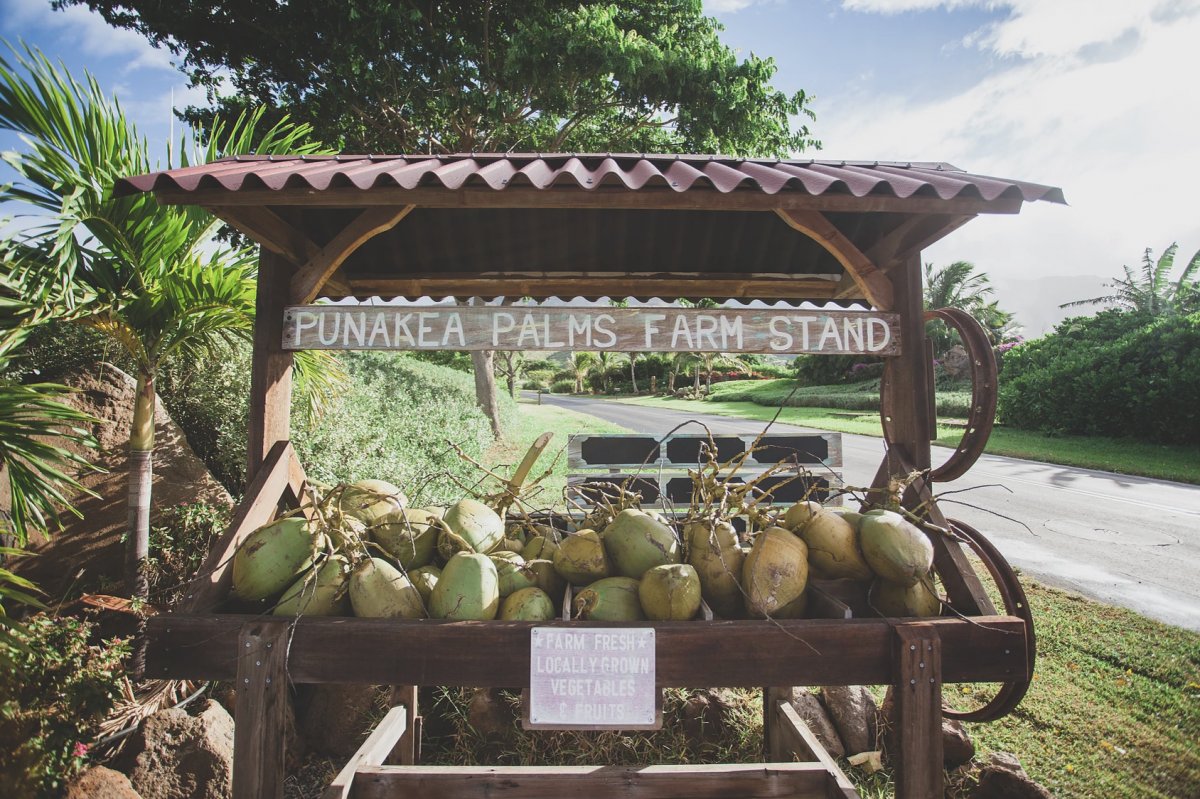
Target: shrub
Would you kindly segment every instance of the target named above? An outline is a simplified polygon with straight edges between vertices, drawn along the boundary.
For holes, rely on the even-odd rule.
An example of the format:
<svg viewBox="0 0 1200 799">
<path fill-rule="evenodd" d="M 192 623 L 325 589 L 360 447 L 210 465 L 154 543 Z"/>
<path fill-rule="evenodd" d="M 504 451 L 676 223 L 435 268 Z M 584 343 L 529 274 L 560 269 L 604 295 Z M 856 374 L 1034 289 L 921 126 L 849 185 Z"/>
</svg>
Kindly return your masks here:
<svg viewBox="0 0 1200 799">
<path fill-rule="evenodd" d="M 199 569 L 212 546 L 228 526 L 230 513 L 228 509 L 201 503 L 189 503 L 167 508 L 160 517 L 160 522 L 150 528 L 148 569 L 151 598 L 156 605 L 172 606 L 178 601 L 188 580 Z"/>
<path fill-rule="evenodd" d="M 796 357 L 792 364 L 796 376 L 801 382 L 811 385 L 829 385 L 847 382 L 850 370 L 855 364 L 863 360 L 862 356 L 850 355 L 803 355 Z"/>
<path fill-rule="evenodd" d="M 81 619 L 38 614 L 14 633 L 26 647 L 12 652 L 13 668 L 0 669 L 0 795 L 11 797 L 53 797 L 61 795 L 65 783 L 80 770 L 86 760 L 87 744 L 94 736 L 100 723 L 113 707 L 120 693 L 121 661 L 127 650 L 123 643 L 116 641 L 94 645 L 88 642 L 94 625 Z"/>
<path fill-rule="evenodd" d="M 569 379 L 562 379 L 552 383 L 550 387 L 550 392 L 556 394 L 569 394 L 573 393 L 575 386 L 574 380 Z"/>
</svg>

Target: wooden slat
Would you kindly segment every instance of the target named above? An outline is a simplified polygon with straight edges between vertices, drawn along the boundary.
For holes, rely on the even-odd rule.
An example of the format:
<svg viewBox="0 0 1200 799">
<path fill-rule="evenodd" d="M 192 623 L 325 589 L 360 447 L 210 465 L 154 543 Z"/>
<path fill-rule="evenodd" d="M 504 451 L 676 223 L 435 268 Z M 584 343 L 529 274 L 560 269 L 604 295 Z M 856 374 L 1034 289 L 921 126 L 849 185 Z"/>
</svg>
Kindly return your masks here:
<svg viewBox="0 0 1200 799">
<path fill-rule="evenodd" d="M 887 272 L 894 266 L 933 243 L 943 238 L 975 217 L 970 215 L 912 215 L 865 250 L 866 257 L 882 271 Z"/>
<path fill-rule="evenodd" d="M 286 661 L 288 623 L 283 619 L 259 619 L 247 622 L 240 630 L 238 635 L 232 792 L 233 799 L 281 799 L 283 791 L 285 744 L 285 714 L 287 699 Z"/>
<path fill-rule="evenodd" d="M 943 644 L 934 625 L 922 622 L 901 624 L 896 627 L 895 656 L 899 678 L 895 683 L 896 732 L 899 743 L 899 752 L 896 761 L 896 799 L 931 799 L 943 796 L 943 746 L 941 730 L 941 697 Z"/>
<path fill-rule="evenodd" d="M 256 301 L 248 427 L 247 481 L 252 481 L 268 453 L 276 442 L 290 440 L 290 424 L 293 354 L 282 349 L 284 311 L 292 269 L 282 257 L 264 251 L 260 256 Z"/>
<path fill-rule="evenodd" d="M 815 761 L 824 766 L 831 776 L 829 796 L 844 799 L 859 799 L 859 795 L 849 779 L 832 756 L 827 752 L 808 725 L 788 701 L 777 701 L 776 705 L 779 731 L 785 739 L 785 745 L 803 760 Z"/>
<path fill-rule="evenodd" d="M 357 799 L 379 799 L 408 796 L 424 799 L 494 799 L 500 795 L 528 799 L 562 799 L 567 796 L 586 799 L 720 799 L 739 796 L 748 799 L 822 799 L 827 795 L 828 771 L 818 763 L 774 764 L 753 764 L 614 766 L 413 767 L 385 766 L 360 768 L 351 796 Z"/>
<path fill-rule="evenodd" d="M 368 190 L 341 188 L 321 191 L 299 188 L 230 191 L 217 189 L 206 189 L 190 192 L 156 191 L 158 201 L 168 205 L 235 206 L 304 206 L 333 208 L 413 205 L 430 208 L 587 208 L 772 211 L 787 209 L 847 212 L 932 213 L 941 214 L 1018 213 L 1024 203 L 1020 197 L 1007 197 L 990 200 L 959 198 L 947 200 L 931 197 L 856 196 L 830 194 L 818 196 L 789 192 L 770 195 L 759 191 L 736 191 L 727 193 L 699 190 L 682 192 L 647 189 L 637 191 L 598 189 L 583 191 L 576 189 L 537 189 L 515 186 L 502 190 L 467 188 L 452 191 L 435 188 L 404 189 L 389 187 L 374 187 Z"/>
<path fill-rule="evenodd" d="M 352 790 L 356 774 L 359 768 L 382 765 L 403 735 L 410 730 L 407 718 L 407 708 L 401 705 L 391 708 L 322 794 L 322 799 L 348 799 L 353 795 Z"/>
<path fill-rule="evenodd" d="M 296 622 L 290 647 L 289 676 L 296 683 L 346 683 L 523 687 L 529 682 L 531 628 L 542 624 L 588 626 L 589 622 L 488 622 L 412 621 L 347 618 L 302 618 Z M 895 681 L 892 657 L 892 621 L 880 619 L 823 620 L 640 622 L 629 626 L 653 626 L 657 632 L 657 682 L 662 687 L 796 685 L 890 684 Z M 246 617 L 234 615 L 189 616 L 161 615 L 148 619 L 148 677 L 228 681 L 235 674 L 237 634 Z M 1003 682 L 1027 677 L 1024 624 L 1020 618 L 999 616 L 971 619 L 940 618 L 929 622 L 939 631 L 945 650 L 944 680 L 952 682 Z"/>
<path fill-rule="evenodd" d="M 854 617 L 854 613 L 849 605 L 833 594 L 828 592 L 821 586 L 810 580 L 808 587 L 808 604 L 807 615 L 813 618 L 838 619 L 849 619 Z"/>
<path fill-rule="evenodd" d="M 680 448 L 671 446 L 671 442 L 684 442 L 690 456 L 700 444 L 710 441 L 707 435 L 678 434 L 661 439 L 651 435 L 599 435 L 579 434 L 568 437 L 568 468 L 573 469 L 659 467 L 696 468 L 697 458 L 673 457 Z M 836 432 L 804 435 L 768 435 L 760 443 L 760 451 L 749 456 L 745 462 L 746 466 L 758 468 L 774 465 L 781 460 L 794 458 L 797 465 L 808 466 L 842 467 L 842 435 Z M 749 449 L 758 438 L 757 434 L 721 434 L 712 437 L 718 458 L 723 462 Z M 658 453 L 648 459 L 645 455 Z M 822 449 L 824 457 L 818 457 Z"/>
<path fill-rule="evenodd" d="M 364 243 L 373 237 L 392 228 L 411 212 L 415 206 L 408 205 L 401 207 L 370 208 L 363 211 L 307 262 L 291 279 L 291 296 L 294 303 L 305 304 L 314 300 L 327 280 L 337 271 L 344 261 Z"/>
<path fill-rule="evenodd" d="M 225 533 L 213 546 L 183 600 L 181 609 L 185 612 L 202 612 L 215 606 L 227 595 L 231 579 L 231 562 L 236 549 L 247 535 L 273 519 L 284 491 L 288 488 L 292 473 L 289 467 L 295 456 L 290 441 L 278 441 L 272 448 L 262 466 L 248 486 L 245 499 L 239 504 Z"/>
<path fill-rule="evenodd" d="M 821 245 L 835 257 L 857 284 L 865 298 L 877 309 L 886 311 L 892 309 L 893 293 L 892 286 L 885 275 L 842 233 L 819 211 L 781 210 L 777 213 L 790 227 L 808 236 Z"/>
<path fill-rule="evenodd" d="M 420 736 L 418 708 L 419 700 L 418 685 L 404 685 L 392 687 L 390 700 L 394 707 L 403 707 L 405 711 L 406 729 L 384 761 L 404 765 L 414 765 L 420 762 Z"/>
<path fill-rule="evenodd" d="M 664 498 L 669 505 L 686 506 L 692 501 L 693 480 L 686 472 L 661 470 L 653 466 L 640 472 L 608 473 L 598 471 L 567 474 L 567 482 L 574 494 L 584 494 L 588 489 L 613 495 L 614 490 L 602 484 L 619 485 L 628 481 L 628 489 L 642 494 L 642 504 L 658 506 Z M 841 473 L 820 471 L 794 478 L 784 471 L 762 479 L 758 485 L 762 492 L 771 491 L 769 501 L 759 492 L 760 504 L 781 505 L 809 499 L 826 503 L 833 490 L 842 486 Z M 761 465 L 742 468 L 731 480 L 735 483 L 742 483 L 758 477 L 766 470 Z"/>
</svg>

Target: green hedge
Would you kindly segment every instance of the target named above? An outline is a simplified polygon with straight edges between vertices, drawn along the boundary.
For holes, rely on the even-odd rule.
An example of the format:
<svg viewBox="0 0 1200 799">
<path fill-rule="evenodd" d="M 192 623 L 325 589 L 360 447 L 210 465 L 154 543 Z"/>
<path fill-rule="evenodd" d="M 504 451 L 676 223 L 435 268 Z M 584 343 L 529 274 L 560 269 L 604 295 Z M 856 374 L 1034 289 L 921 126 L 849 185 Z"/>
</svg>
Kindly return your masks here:
<svg viewBox="0 0 1200 799">
<path fill-rule="evenodd" d="M 1012 349 L 1005 355 L 1000 392 L 1000 418 L 1005 424 L 1054 433 L 1134 437 L 1152 441 L 1181 444 L 1200 444 L 1200 313 L 1156 319 L 1128 312 L 1106 311 L 1094 317 L 1067 319 L 1047 336 Z"/>
<path fill-rule="evenodd" d="M 797 381 L 790 379 L 763 380 L 729 381 L 714 385 L 709 400 L 718 402 L 745 401 L 769 407 L 817 407 L 856 411 L 879 411 L 879 379 L 856 383 L 836 385 L 796 386 Z M 936 399 L 938 416 L 964 419 L 969 413 L 971 396 L 970 391 L 938 391 Z"/>
</svg>

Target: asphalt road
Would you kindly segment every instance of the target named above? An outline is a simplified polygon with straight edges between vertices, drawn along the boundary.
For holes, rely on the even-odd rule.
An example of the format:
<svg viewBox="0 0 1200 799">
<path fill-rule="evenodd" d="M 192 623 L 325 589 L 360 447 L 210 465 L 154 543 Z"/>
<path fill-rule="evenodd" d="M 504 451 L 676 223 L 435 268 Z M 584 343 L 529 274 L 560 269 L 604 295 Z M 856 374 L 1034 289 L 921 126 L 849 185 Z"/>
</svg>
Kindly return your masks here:
<svg viewBox="0 0 1200 799">
<path fill-rule="evenodd" d="M 983 531 L 1013 565 L 1044 583 L 1072 590 L 1102 602 L 1123 606 L 1164 622 L 1200 631 L 1200 487 L 991 455 L 982 457 L 967 475 L 952 483 L 940 484 L 937 493 L 957 492 L 941 499 L 944 512 Z M 763 423 L 707 414 L 695 414 L 594 399 L 545 395 L 542 401 L 599 417 L 638 432 L 661 434 L 692 417 L 719 433 L 758 432 Z M 883 454 L 881 439 L 843 433 L 844 481 L 852 485 L 868 485 Z M 934 463 L 944 461 L 950 450 L 934 448 Z M 803 431 L 794 425 L 777 425 L 778 430 Z"/>
</svg>

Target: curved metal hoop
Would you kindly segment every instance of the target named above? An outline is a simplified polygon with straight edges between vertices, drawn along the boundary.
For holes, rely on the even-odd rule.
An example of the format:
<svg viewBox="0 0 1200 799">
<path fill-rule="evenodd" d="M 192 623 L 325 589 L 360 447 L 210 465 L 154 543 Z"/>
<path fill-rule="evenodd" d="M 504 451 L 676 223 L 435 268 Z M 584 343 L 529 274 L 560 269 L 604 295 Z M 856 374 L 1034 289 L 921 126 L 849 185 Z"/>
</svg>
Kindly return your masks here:
<svg viewBox="0 0 1200 799">
<path fill-rule="evenodd" d="M 970 360 L 972 387 L 971 407 L 963 436 L 952 455 L 941 465 L 931 470 L 929 480 L 937 482 L 952 481 L 964 475 L 974 464 L 983 452 L 994 423 L 997 400 L 998 371 L 994 353 L 985 330 L 975 318 L 961 309 L 944 308 L 924 312 L 925 321 L 940 320 L 959 332 Z M 881 419 L 884 437 L 890 446 L 894 442 L 891 426 L 892 411 L 889 388 L 892 363 L 889 359 L 881 381 Z"/>
<path fill-rule="evenodd" d="M 955 711 L 944 707 L 943 713 L 946 717 L 962 721 L 979 722 L 993 721 L 1010 713 L 1024 697 L 1031 683 L 1036 661 L 1036 638 L 1032 613 L 1024 591 L 1016 574 L 1006 560 L 990 541 L 970 525 L 954 519 L 947 519 L 947 523 L 955 534 L 967 543 L 984 564 L 996 585 L 1007 614 L 1021 618 L 1025 622 L 1027 663 L 1027 676 L 1023 679 L 1005 683 L 991 700 L 981 707 L 970 711 Z"/>
</svg>

